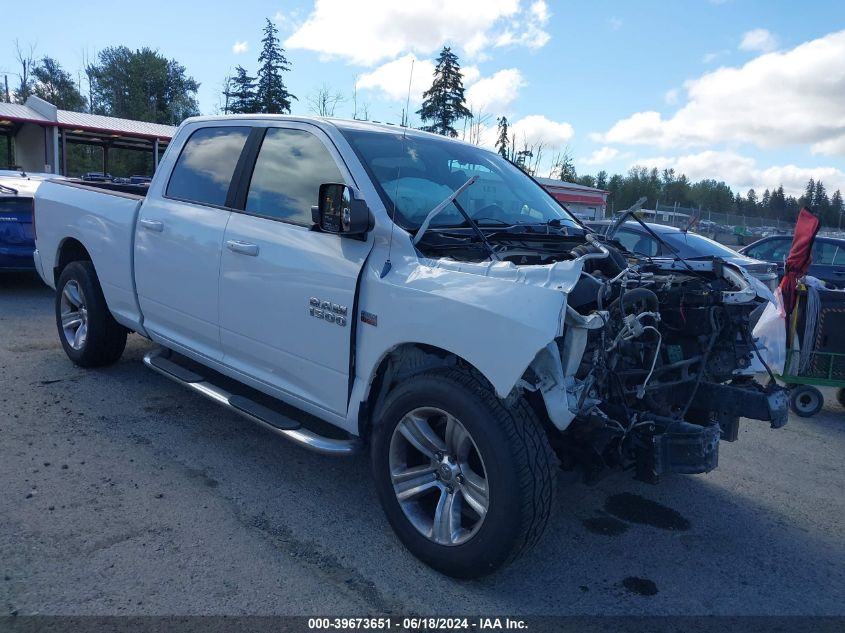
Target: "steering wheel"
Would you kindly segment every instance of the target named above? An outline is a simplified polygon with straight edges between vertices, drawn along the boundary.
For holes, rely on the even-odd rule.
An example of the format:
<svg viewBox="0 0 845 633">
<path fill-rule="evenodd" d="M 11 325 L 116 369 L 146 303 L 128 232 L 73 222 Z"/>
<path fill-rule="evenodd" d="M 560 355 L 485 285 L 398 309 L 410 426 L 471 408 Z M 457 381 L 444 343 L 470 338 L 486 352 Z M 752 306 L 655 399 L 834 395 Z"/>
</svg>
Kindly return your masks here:
<svg viewBox="0 0 845 633">
<path fill-rule="evenodd" d="M 475 211 L 471 216 L 475 220 L 487 219 L 501 222 L 505 224 L 511 224 L 512 222 L 508 219 L 506 211 L 502 207 L 494 203 L 485 206 Z"/>
</svg>

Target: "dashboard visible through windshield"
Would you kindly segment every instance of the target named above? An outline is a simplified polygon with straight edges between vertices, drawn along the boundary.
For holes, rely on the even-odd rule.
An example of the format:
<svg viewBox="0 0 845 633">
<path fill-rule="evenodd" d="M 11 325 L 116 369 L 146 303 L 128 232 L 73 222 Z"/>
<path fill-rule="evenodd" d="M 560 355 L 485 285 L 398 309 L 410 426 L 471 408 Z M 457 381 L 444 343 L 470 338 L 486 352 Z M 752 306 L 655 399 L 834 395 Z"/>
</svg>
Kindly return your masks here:
<svg viewBox="0 0 845 633">
<path fill-rule="evenodd" d="M 390 133 L 345 129 L 344 134 L 376 185 L 387 209 L 392 212 L 395 204 L 395 215 L 398 225 L 410 230 L 418 229 L 428 213 L 473 176 L 478 176 L 477 181 L 457 197 L 456 201 L 479 226 L 529 224 L 545 224 L 553 220 L 574 228 L 580 226 L 551 196 L 517 167 L 495 153 L 447 139 L 425 138 L 413 133 L 404 138 L 402 132 Z M 431 228 L 466 226 L 466 221 L 453 203 L 432 220 Z"/>
</svg>

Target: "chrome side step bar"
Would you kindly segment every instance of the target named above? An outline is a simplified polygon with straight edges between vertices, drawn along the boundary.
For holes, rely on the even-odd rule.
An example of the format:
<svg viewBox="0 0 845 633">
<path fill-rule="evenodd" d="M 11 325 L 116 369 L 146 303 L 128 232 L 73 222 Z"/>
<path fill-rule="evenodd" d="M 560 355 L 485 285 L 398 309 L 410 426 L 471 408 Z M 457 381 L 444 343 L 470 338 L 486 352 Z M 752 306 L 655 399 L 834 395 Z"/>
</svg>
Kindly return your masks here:
<svg viewBox="0 0 845 633">
<path fill-rule="evenodd" d="M 176 363 L 168 358 L 169 350 L 160 348 L 146 353 L 142 361 L 146 366 L 242 416 L 270 431 L 315 452 L 328 455 L 349 455 L 359 452 L 361 444 L 357 438 L 343 439 L 334 439 L 319 435 L 305 428 L 298 422 L 243 396 L 234 395 L 211 383 L 204 377 Z"/>
</svg>

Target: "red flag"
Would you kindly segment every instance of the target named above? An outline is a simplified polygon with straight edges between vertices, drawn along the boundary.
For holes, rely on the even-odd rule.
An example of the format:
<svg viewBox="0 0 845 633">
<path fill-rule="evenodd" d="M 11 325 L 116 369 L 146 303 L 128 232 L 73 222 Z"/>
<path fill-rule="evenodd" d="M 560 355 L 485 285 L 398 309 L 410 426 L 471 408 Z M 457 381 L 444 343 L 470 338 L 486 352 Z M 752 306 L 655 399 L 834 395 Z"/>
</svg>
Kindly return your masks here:
<svg viewBox="0 0 845 633">
<path fill-rule="evenodd" d="M 820 226 L 820 220 L 805 208 L 801 208 L 795 228 L 791 249 L 785 261 L 785 273 L 780 286 L 783 297 L 785 312 L 788 318 L 794 308 L 796 300 L 796 291 L 798 280 L 806 274 L 811 264 L 812 249 L 813 243 Z"/>
</svg>

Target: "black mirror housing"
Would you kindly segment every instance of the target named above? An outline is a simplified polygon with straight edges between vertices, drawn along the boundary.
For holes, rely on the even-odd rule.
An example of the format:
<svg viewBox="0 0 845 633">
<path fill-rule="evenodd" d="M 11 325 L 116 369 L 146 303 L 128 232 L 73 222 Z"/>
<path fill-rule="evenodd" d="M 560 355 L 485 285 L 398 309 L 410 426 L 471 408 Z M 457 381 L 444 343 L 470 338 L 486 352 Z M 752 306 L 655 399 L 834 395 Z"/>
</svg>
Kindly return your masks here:
<svg viewBox="0 0 845 633">
<path fill-rule="evenodd" d="M 370 211 L 367 204 L 360 196 L 356 190 L 344 184 L 334 183 L 328 183 L 320 185 L 318 205 L 312 208 L 312 219 L 321 231 L 343 235 L 363 235 L 372 229 L 372 221 Z"/>
</svg>

